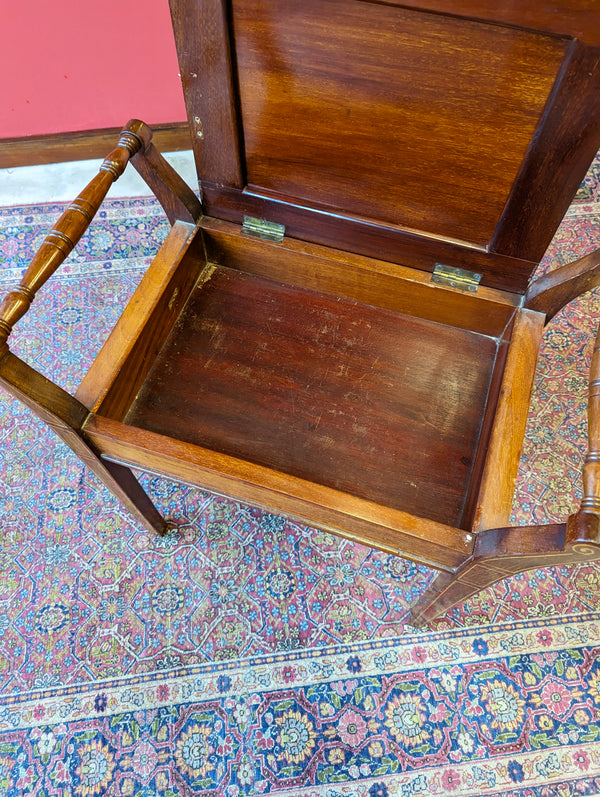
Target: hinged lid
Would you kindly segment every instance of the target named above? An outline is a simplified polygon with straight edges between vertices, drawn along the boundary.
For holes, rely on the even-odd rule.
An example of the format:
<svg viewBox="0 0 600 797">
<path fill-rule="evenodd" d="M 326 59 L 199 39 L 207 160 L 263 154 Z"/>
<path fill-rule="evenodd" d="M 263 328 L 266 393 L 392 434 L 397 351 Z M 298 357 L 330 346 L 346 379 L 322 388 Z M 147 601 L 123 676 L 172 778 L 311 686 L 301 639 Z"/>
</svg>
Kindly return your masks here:
<svg viewBox="0 0 600 797">
<path fill-rule="evenodd" d="M 436 264 L 431 279 L 432 282 L 439 284 L 456 288 L 470 292 L 477 292 L 478 287 L 483 274 L 473 272 L 455 267 L 447 266 L 443 264 Z"/>
<path fill-rule="evenodd" d="M 242 233 L 265 240 L 276 242 L 282 242 L 285 234 L 285 226 L 277 223 L 249 216 L 244 216 L 242 229 Z"/>
<path fill-rule="evenodd" d="M 582 0 L 533 0 L 527 3 L 493 3 L 488 0 L 426 0 L 415 2 L 344 0 L 171 0 L 182 77 L 194 145 L 207 213 L 237 222 L 246 214 L 285 225 L 289 235 L 433 271 L 436 261 L 483 274 L 482 284 L 523 292 L 600 144 L 600 4 Z"/>
</svg>

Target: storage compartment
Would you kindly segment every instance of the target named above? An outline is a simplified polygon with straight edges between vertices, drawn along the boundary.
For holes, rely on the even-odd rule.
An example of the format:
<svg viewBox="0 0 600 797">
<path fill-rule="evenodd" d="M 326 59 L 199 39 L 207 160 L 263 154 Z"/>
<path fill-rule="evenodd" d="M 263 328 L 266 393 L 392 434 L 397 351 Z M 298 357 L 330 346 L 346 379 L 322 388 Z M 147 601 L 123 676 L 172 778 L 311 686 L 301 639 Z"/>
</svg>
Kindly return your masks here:
<svg viewBox="0 0 600 797">
<path fill-rule="evenodd" d="M 171 0 L 174 30 L 202 202 L 157 153 L 148 126 L 133 119 L 97 176 L 57 222 L 21 283 L 0 306 L 0 380 L 54 428 L 144 526 L 162 533 L 171 525 L 152 504 L 129 468 L 144 470 L 211 490 L 443 570 L 416 608 L 412 619 L 421 622 L 508 574 L 550 563 L 577 561 L 598 554 L 600 498 L 598 407 L 590 402 L 590 446 L 581 511 L 564 523 L 515 529 L 509 521 L 534 372 L 544 324 L 559 308 L 598 281 L 597 253 L 530 282 L 600 143 L 599 10 L 570 3 L 382 2 L 367 0 L 257 0 Z M 155 192 L 174 226 L 78 390 L 72 398 L 9 353 L 6 339 L 35 294 L 76 242 L 129 158 Z M 249 238 L 249 229 L 278 231 L 278 242 Z M 594 357 L 592 387 L 598 383 L 600 359 Z"/>
<path fill-rule="evenodd" d="M 220 266 L 209 269 L 195 288 L 127 416 L 126 423 L 238 457 L 383 504 L 454 525 L 460 525 L 498 345 L 489 337 L 318 293 Z"/>
<path fill-rule="evenodd" d="M 184 254 L 176 270 L 177 285 L 190 285 L 187 299 L 172 290 L 181 309 L 163 329 L 153 359 L 132 355 L 99 411 L 128 425 L 227 455 L 385 506 L 460 528 L 469 528 L 491 426 L 484 421 L 496 408 L 509 335 L 502 335 L 515 313 L 514 303 L 498 292 L 488 291 L 488 314 L 470 316 L 470 295 L 425 281 L 411 270 L 316 247 L 294 242 L 275 244 L 248 238 L 232 225 L 205 220 L 202 232 Z M 368 287 L 379 270 L 387 270 L 386 308 L 365 303 Z M 425 319 L 404 311 L 420 291 L 430 292 Z M 477 329 L 460 328 L 441 321 L 455 302 L 464 305 L 462 314 L 452 310 L 466 326 L 469 319 Z M 122 402 L 124 374 L 139 376 L 127 402 Z M 182 275 L 197 274 L 193 283 Z"/>
</svg>

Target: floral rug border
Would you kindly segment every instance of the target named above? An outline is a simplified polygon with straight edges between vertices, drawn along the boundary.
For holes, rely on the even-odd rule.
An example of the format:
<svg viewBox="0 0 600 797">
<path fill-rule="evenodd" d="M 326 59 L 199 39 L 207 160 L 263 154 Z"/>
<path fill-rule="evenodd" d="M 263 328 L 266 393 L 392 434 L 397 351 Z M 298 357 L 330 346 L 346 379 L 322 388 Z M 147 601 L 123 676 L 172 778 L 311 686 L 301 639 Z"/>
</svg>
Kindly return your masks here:
<svg viewBox="0 0 600 797">
<path fill-rule="evenodd" d="M 289 652 L 223 662 L 213 662 L 172 670 L 165 670 L 86 683 L 80 682 L 64 687 L 5 695 L 0 698 L 0 731 L 35 726 L 41 723 L 72 721 L 99 716 L 97 694 L 110 692 L 109 713 L 155 708 L 223 697 L 230 693 L 302 688 L 316 683 L 331 682 L 360 673 L 361 678 L 389 673 L 399 673 L 486 661 L 492 662 L 541 650 L 547 653 L 584 646 L 591 648 L 600 644 L 600 613 L 547 618 L 541 627 L 538 619 L 456 630 L 377 640 L 299 651 L 294 656 Z"/>
</svg>

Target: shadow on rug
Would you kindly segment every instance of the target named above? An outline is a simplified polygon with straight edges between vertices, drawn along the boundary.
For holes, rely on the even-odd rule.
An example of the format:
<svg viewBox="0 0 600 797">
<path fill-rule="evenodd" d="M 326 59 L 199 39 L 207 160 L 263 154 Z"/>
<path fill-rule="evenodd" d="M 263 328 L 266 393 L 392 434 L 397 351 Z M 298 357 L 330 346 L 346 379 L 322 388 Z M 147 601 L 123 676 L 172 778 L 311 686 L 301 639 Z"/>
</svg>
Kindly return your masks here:
<svg viewBox="0 0 600 797">
<path fill-rule="evenodd" d="M 142 530 L 64 446 L 21 405 L 0 392 L 0 795 L 222 795 L 279 794 L 381 797 L 396 795 L 579 795 L 600 793 L 600 615 L 600 568 L 594 564 L 538 570 L 501 582 L 448 613 L 419 635 L 403 622 L 406 612 L 434 575 L 431 570 L 207 493 L 142 474 L 141 479 L 161 511 L 181 525 L 178 532 L 159 539 Z M 74 390 L 168 230 L 159 207 L 152 199 L 108 201 L 71 259 L 47 285 L 14 335 L 16 353 L 69 390 Z M 515 500 L 514 521 L 523 524 L 562 520 L 576 508 L 584 449 L 587 374 L 598 316 L 597 297 L 587 296 L 561 313 L 546 332 Z M 48 205 L 0 210 L 0 289 L 14 285 L 62 207 Z M 557 265 L 596 248 L 600 222 L 600 167 L 593 167 L 546 257 L 545 268 Z"/>
</svg>

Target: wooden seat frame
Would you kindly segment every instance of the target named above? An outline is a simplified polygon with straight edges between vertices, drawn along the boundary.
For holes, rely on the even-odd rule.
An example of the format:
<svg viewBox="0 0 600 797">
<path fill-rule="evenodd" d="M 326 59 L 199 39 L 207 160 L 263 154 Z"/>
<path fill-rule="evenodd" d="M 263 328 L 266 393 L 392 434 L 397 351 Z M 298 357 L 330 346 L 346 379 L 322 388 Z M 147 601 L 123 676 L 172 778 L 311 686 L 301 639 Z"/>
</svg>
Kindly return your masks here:
<svg viewBox="0 0 600 797">
<path fill-rule="evenodd" d="M 512 528 L 507 523 L 527 412 L 527 404 L 542 328 L 560 308 L 575 297 L 600 283 L 600 249 L 533 282 L 521 305 L 488 291 L 486 316 L 498 313 L 518 327 L 510 339 L 485 463 L 480 466 L 481 481 L 470 531 L 392 509 L 253 464 L 122 422 L 124 418 L 194 288 L 204 278 L 202 269 L 181 268 L 198 230 L 218 230 L 219 222 L 203 218 L 200 202 L 151 144 L 151 131 L 142 122 L 131 121 L 93 181 L 66 210 L 40 248 L 17 289 L 7 295 L 0 308 L 0 384 L 29 407 L 58 434 L 143 525 L 161 534 L 168 528 L 129 468 L 140 468 L 248 501 L 439 569 L 437 578 L 412 610 L 412 623 L 423 623 L 499 579 L 531 568 L 600 558 L 600 342 L 596 343 L 591 370 L 589 409 L 589 451 L 583 472 L 584 494 L 580 510 L 562 523 Z M 122 173 L 129 159 L 157 194 L 173 226 L 153 264 L 74 397 L 42 376 L 10 351 L 7 341 L 14 324 L 24 315 L 40 287 L 60 265 L 86 229 L 114 180 Z M 420 275 L 410 274 L 418 290 L 457 292 L 417 280 Z M 409 279 L 404 274 L 396 279 L 404 291 Z M 468 295 L 460 295 L 459 300 L 469 303 Z"/>
<path fill-rule="evenodd" d="M 171 12 L 200 188 L 201 202 L 155 149 L 149 127 L 131 120 L 95 178 L 65 211 L 34 257 L 21 282 L 0 304 L 0 384 L 26 404 L 59 435 L 143 525 L 161 534 L 168 527 L 131 471 L 132 467 L 220 493 L 436 568 L 441 572 L 412 609 L 412 624 L 424 623 L 505 576 L 546 565 L 600 558 L 600 337 L 592 355 L 589 402 L 589 444 L 580 510 L 561 523 L 513 528 L 509 521 L 538 353 L 545 324 L 571 299 L 600 284 L 600 249 L 533 281 L 532 277 L 600 144 L 600 9 L 582 0 L 501 4 L 480 0 L 171 0 Z M 129 160 L 156 194 L 172 225 L 169 234 L 73 397 L 9 351 L 9 335 L 40 289 L 74 247 Z"/>
</svg>

